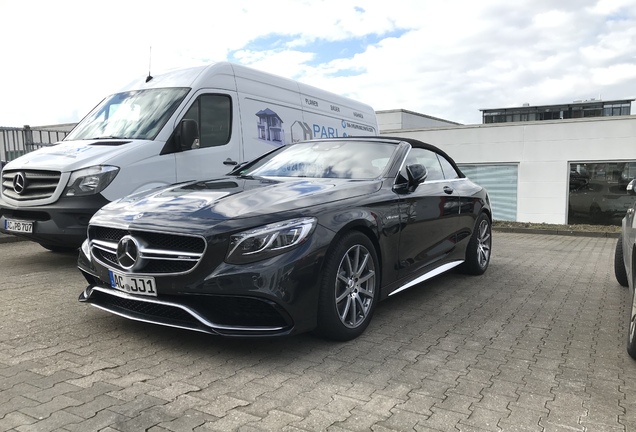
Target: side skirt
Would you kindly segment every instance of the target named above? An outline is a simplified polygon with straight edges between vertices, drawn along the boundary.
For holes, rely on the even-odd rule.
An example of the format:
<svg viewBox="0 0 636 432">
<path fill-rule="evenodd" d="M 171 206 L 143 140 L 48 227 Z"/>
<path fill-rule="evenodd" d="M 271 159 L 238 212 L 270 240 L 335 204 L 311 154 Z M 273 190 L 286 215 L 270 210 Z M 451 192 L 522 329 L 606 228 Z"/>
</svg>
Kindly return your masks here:
<svg viewBox="0 0 636 432">
<path fill-rule="evenodd" d="M 449 262 L 426 273 L 422 275 L 403 285 L 389 294 L 391 296 L 415 285 L 425 281 L 443 273 L 463 263 L 465 260 L 459 260 L 457 261 Z"/>
</svg>

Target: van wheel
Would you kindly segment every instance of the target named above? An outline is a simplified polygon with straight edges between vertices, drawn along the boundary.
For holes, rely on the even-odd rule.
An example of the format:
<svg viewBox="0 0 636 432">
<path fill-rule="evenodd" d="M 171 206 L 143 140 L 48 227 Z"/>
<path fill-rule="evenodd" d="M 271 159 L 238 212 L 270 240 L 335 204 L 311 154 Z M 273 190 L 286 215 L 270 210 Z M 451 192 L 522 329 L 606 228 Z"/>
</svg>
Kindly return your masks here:
<svg viewBox="0 0 636 432">
<path fill-rule="evenodd" d="M 624 261 L 623 248 L 623 240 L 622 235 L 618 238 L 615 249 L 614 262 L 614 270 L 616 279 L 619 284 L 625 287 L 629 286 L 628 285 L 628 279 Z"/>
<path fill-rule="evenodd" d="M 353 339 L 362 334 L 369 324 L 379 296 L 379 286 L 380 282 L 378 261 L 375 249 L 368 237 L 358 232 L 350 232 L 340 239 L 336 246 L 327 256 L 321 281 L 318 306 L 318 320 L 317 327 L 314 333 L 322 337 L 334 340 L 345 341 Z"/>
<path fill-rule="evenodd" d="M 73 252 L 77 251 L 78 248 L 69 247 L 54 245 L 44 244 L 40 244 L 42 247 L 50 251 L 58 253 L 66 253 Z"/>
<path fill-rule="evenodd" d="M 491 255 L 492 238 L 491 223 L 487 214 L 482 213 L 477 219 L 473 233 L 467 246 L 465 261 L 458 269 L 463 273 L 473 275 L 480 275 L 484 273 L 488 267 Z"/>
</svg>

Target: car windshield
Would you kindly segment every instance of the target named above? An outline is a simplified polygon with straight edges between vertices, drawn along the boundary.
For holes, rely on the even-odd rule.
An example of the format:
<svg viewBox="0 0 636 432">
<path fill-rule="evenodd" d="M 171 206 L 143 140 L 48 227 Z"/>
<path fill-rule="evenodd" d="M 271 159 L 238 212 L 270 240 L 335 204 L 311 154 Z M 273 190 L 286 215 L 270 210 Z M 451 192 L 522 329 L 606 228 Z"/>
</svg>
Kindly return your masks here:
<svg viewBox="0 0 636 432">
<path fill-rule="evenodd" d="M 159 88 L 124 92 L 112 95 L 105 99 L 83 119 L 65 139 L 65 141 L 88 139 L 106 139 L 110 138 L 123 139 L 154 139 L 188 92 L 189 88 Z"/>
<path fill-rule="evenodd" d="M 397 146 L 393 144 L 366 141 L 329 140 L 325 141 L 299 143 L 285 148 L 266 157 L 242 173 L 242 175 L 257 176 L 328 178 L 357 179 L 371 179 L 380 176 L 385 170 Z"/>
</svg>

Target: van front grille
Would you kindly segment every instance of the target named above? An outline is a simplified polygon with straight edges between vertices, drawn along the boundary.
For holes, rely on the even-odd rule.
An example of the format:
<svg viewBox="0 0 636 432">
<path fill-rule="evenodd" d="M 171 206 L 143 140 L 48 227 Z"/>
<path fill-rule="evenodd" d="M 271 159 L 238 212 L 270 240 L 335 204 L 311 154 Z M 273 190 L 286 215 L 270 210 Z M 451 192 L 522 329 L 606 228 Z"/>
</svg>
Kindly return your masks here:
<svg viewBox="0 0 636 432">
<path fill-rule="evenodd" d="M 20 201 L 37 200 L 50 198 L 54 193 L 58 186 L 61 176 L 60 172 L 53 171 L 31 170 L 4 170 L 2 173 L 2 192 L 5 197 Z"/>
</svg>

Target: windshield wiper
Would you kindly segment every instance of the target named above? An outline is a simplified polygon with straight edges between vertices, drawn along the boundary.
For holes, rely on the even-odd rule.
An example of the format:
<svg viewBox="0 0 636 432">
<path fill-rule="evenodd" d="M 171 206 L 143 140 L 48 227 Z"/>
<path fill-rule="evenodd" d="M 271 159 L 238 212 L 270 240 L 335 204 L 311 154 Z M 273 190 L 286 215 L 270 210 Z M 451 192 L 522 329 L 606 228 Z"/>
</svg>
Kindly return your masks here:
<svg viewBox="0 0 636 432">
<path fill-rule="evenodd" d="M 101 136 L 97 137 L 87 138 L 87 140 L 93 140 L 110 139 L 128 139 L 128 138 L 121 136 Z"/>
</svg>

